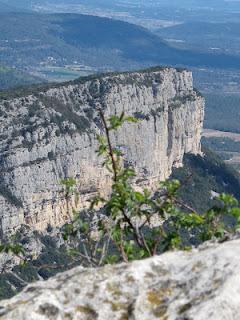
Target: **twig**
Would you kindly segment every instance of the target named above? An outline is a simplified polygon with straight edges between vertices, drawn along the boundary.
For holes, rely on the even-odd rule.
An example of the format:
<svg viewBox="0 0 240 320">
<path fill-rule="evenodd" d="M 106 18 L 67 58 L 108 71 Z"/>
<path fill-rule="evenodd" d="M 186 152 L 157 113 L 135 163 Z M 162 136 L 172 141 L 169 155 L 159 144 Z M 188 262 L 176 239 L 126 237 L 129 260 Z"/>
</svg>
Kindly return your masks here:
<svg viewBox="0 0 240 320">
<path fill-rule="evenodd" d="M 106 134 L 108 146 L 109 152 L 108 151 L 110 158 L 111 156 L 112 165 L 114 176 L 114 180 L 116 183 L 117 179 L 117 165 L 114 156 L 113 148 L 111 142 L 110 135 L 110 131 L 105 118 L 103 111 L 100 109 L 99 108 L 99 112 L 103 125 L 104 125 L 104 129 Z"/>
<path fill-rule="evenodd" d="M 178 199 L 174 198 L 173 197 L 174 202 L 179 205 L 192 212 L 192 213 L 196 213 L 196 210 L 195 210 L 191 207 L 182 201 Z"/>
</svg>

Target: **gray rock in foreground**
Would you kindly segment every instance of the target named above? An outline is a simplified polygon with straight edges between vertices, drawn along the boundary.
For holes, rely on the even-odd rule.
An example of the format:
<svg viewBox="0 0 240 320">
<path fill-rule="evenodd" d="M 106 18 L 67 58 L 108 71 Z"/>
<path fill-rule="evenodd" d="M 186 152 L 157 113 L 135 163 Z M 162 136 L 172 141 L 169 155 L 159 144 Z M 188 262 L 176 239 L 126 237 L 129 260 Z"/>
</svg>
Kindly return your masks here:
<svg viewBox="0 0 240 320">
<path fill-rule="evenodd" d="M 222 244 L 213 244 L 209 243 L 200 249 L 189 252 L 173 252 L 127 265 L 123 264 L 114 266 L 109 266 L 99 269 L 84 269 L 79 267 L 59 275 L 45 282 L 38 282 L 34 285 L 29 286 L 21 293 L 12 299 L 2 302 L 0 309 L 1 319 L 35 320 L 54 319 L 108 320 L 112 319 L 121 320 L 129 319 L 140 320 L 160 319 L 165 320 L 224 320 L 240 320 L 240 278 L 239 274 L 240 258 L 240 240 L 236 239 Z"/>
</svg>

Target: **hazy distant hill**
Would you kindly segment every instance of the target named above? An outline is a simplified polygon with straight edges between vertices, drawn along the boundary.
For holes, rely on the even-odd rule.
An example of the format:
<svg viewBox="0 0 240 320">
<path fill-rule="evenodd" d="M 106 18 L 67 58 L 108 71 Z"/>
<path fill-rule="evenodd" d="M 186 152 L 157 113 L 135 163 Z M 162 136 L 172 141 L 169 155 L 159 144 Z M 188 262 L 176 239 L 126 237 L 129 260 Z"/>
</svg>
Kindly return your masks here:
<svg viewBox="0 0 240 320">
<path fill-rule="evenodd" d="M 84 15 L 66 14 L 57 14 L 49 15 L 24 13 L 17 13 L 15 14 L 0 14 L 0 42 L 1 46 L 0 59 L 5 64 L 19 68 L 37 66 L 49 60 L 54 61 L 55 64 L 60 65 L 70 64 L 76 61 L 81 64 L 88 65 L 98 68 L 104 66 L 109 69 L 127 69 L 156 64 L 166 64 L 192 66 L 199 66 L 240 69 L 240 59 L 226 55 L 221 55 L 207 54 L 181 50 L 173 48 L 163 41 L 156 35 L 141 27 L 124 22 L 110 19 Z"/>
<path fill-rule="evenodd" d="M 139 0 L 129 0 L 125 1 L 111 0 L 56 0 L 21 0 L 23 1 L 15 0 L 2 0 L 2 1 L 15 6 L 29 7 L 34 4 L 42 4 L 46 3 L 55 4 L 81 4 L 102 7 L 126 7 L 130 7 L 134 5 L 140 5 L 146 7 L 153 6 L 153 1 L 149 1 L 149 5 L 146 1 L 146 4 Z M 220 0 L 180 0 L 182 1 L 176 0 L 156 0 L 154 4 L 156 6 L 172 6 L 182 8 L 189 8 L 189 6 L 195 7 L 221 7 L 236 6 L 238 1 L 234 0 L 230 1 Z"/>
<path fill-rule="evenodd" d="M 20 10 L 16 8 L 15 7 L 5 3 L 1 2 L 0 3 L 0 13 L 3 13 L 16 12 Z"/>
<path fill-rule="evenodd" d="M 164 28 L 159 29 L 157 33 L 159 35 L 163 38 L 167 39 L 173 44 L 181 48 L 194 49 L 200 51 L 212 51 L 237 55 L 240 55 L 240 37 L 239 39 L 240 22 L 231 22 L 227 21 L 225 22 L 217 23 L 198 21 L 192 21 L 170 27 Z"/>
<path fill-rule="evenodd" d="M 0 3 L 0 12 L 11 12 L 22 11 L 24 10 L 22 9 L 27 9 L 31 7 L 31 3 L 33 3 L 33 1 L 29 0 L 1 0 Z M 21 8 L 22 10 L 18 10 Z"/>
</svg>

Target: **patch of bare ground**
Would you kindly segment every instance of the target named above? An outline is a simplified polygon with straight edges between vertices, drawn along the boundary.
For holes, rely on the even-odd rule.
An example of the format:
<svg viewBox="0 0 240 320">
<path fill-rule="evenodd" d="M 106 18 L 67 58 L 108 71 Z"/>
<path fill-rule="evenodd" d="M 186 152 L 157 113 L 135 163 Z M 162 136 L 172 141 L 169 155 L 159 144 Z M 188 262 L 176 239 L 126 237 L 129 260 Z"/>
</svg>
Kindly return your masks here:
<svg viewBox="0 0 240 320">
<path fill-rule="evenodd" d="M 210 129 L 204 129 L 202 135 L 203 137 L 210 138 L 214 137 L 219 138 L 229 138 L 237 142 L 240 142 L 240 134 L 238 133 L 229 132 L 221 131 Z"/>
</svg>

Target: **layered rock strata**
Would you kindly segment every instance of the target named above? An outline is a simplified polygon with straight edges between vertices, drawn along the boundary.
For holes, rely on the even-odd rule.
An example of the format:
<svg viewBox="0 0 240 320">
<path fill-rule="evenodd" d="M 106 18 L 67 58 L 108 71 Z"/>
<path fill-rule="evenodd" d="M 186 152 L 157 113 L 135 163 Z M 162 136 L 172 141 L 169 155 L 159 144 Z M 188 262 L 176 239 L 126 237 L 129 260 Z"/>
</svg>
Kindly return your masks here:
<svg viewBox="0 0 240 320">
<path fill-rule="evenodd" d="M 112 138 L 123 152 L 127 162 L 136 168 L 138 183 L 147 185 L 154 188 L 159 181 L 168 178 L 174 166 L 181 166 L 184 153 L 192 153 L 197 154 L 201 153 L 200 141 L 204 111 L 204 100 L 193 88 L 192 74 L 188 71 L 169 68 L 158 68 L 138 72 L 113 74 L 83 78 L 73 82 L 42 89 L 27 90 L 16 97 L 12 92 L 12 98 L 0 100 L 0 172 L 1 176 L 0 195 L 1 232 L 5 233 L 9 230 L 15 230 L 20 224 L 28 224 L 39 230 L 44 230 L 48 224 L 61 225 L 68 219 L 65 200 L 60 183 L 61 179 L 72 177 L 77 180 L 80 194 L 80 207 L 86 207 L 88 199 L 99 191 L 107 194 L 112 180 L 101 165 L 101 161 L 96 154 L 97 145 L 96 134 L 103 132 L 97 109 L 103 108 L 106 116 L 123 112 L 129 115 L 133 115 L 141 120 L 136 124 L 126 124 Z M 75 202 L 73 196 L 72 207 Z"/>
</svg>

